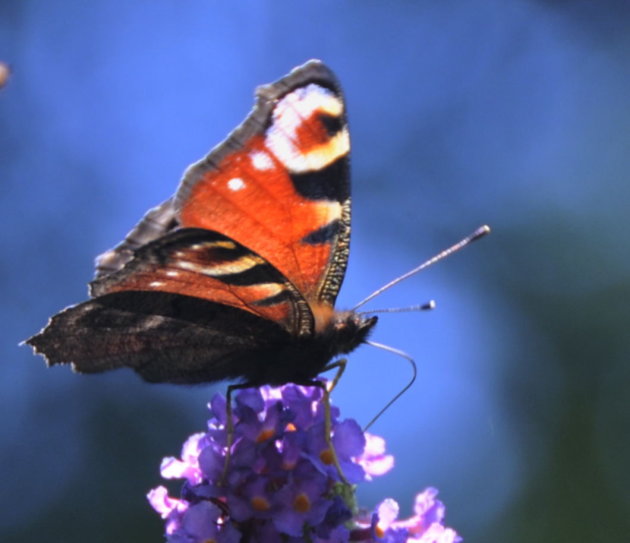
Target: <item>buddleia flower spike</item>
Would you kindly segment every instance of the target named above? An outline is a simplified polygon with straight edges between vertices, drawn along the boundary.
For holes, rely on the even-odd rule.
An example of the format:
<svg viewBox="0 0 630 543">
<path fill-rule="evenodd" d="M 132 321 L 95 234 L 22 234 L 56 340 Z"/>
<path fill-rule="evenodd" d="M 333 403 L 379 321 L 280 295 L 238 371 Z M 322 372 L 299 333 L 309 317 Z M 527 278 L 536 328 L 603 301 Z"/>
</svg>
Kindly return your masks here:
<svg viewBox="0 0 630 543">
<path fill-rule="evenodd" d="M 180 458 L 166 457 L 160 466 L 164 479 L 179 479 L 184 481 L 176 498 L 163 485 L 151 490 L 148 496 L 151 505 L 165 520 L 166 539 L 168 543 L 295 542 L 302 541 L 311 543 L 365 541 L 449 543 L 461 540 L 453 530 L 444 526 L 444 505 L 436 498 L 437 490 L 429 488 L 418 495 L 413 517 L 398 520 L 398 506 L 394 500 L 386 499 L 371 510 L 363 510 L 356 501 L 356 487 L 390 471 L 395 463 L 393 457 L 386 453 L 384 439 L 361 431 L 358 423 L 351 419 L 340 419 L 338 408 L 331 408 L 332 439 L 347 482 L 343 481 L 331 460 L 324 434 L 324 412 L 321 388 L 289 384 L 278 388 L 242 389 L 234 396 L 234 441 L 225 484 L 219 484 L 224 467 L 227 422 L 225 397 L 216 395 L 209 405 L 211 414 L 207 431 L 193 435 L 184 444 Z"/>
</svg>

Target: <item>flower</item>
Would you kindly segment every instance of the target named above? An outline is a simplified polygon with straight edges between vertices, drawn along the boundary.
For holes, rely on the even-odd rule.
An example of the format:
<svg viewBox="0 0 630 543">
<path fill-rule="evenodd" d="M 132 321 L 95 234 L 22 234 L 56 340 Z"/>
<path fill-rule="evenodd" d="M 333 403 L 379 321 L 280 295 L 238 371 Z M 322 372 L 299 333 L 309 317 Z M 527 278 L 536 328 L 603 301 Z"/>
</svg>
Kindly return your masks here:
<svg viewBox="0 0 630 543">
<path fill-rule="evenodd" d="M 216 395 L 209 404 L 211 415 L 206 432 L 192 435 L 184 444 L 180 458 L 167 457 L 161 463 L 161 474 L 166 479 L 184 480 L 179 499 L 171 497 L 164 485 L 151 490 L 148 495 L 151 506 L 166 520 L 166 538 L 169 543 L 192 543 L 281 542 L 343 543 L 353 541 L 366 541 L 434 543 L 455 543 L 461 540 L 454 531 L 443 526 L 444 506 L 436 497 L 437 491 L 431 487 L 417 496 L 413 517 L 398 521 L 398 505 L 391 498 L 382 502 L 372 514 L 359 511 L 355 496 L 356 485 L 385 473 L 393 467 L 393 457 L 386 453 L 383 438 L 362 432 L 357 422 L 351 419 L 339 420 L 339 410 L 331 406 L 331 438 L 334 454 L 325 435 L 325 407 L 322 388 L 288 384 L 277 388 L 268 387 L 242 389 L 236 395 L 232 412 L 233 434 L 229 459 L 226 463 L 227 435 L 227 405 L 224 396 Z M 335 452 L 342 475 L 334 462 Z"/>
<path fill-rule="evenodd" d="M 386 499 L 378 505 L 373 526 L 375 535 L 378 540 L 387 543 L 457 543 L 463 540 L 453 529 L 445 527 L 442 523 L 445 515 L 445 507 L 441 501 L 436 499 L 438 493 L 437 489 L 429 487 L 415 497 L 414 515 L 407 519 L 397 520 L 399 512 L 399 505 L 392 499 Z"/>
</svg>

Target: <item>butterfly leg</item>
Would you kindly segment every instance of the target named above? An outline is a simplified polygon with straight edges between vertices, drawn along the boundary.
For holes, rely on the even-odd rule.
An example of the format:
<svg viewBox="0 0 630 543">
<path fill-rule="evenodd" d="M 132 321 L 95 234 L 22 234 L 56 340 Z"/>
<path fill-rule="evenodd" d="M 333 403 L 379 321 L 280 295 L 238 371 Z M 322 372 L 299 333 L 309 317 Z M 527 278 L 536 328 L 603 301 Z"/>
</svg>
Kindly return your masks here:
<svg viewBox="0 0 630 543">
<path fill-rule="evenodd" d="M 223 470 L 218 483 L 218 486 L 223 486 L 226 480 L 228 470 L 231 458 L 231 451 L 234 439 L 234 427 L 232 407 L 232 395 L 234 391 L 247 388 L 251 388 L 251 385 L 244 383 L 243 384 L 229 385 L 226 394 L 226 452 Z"/>
<path fill-rule="evenodd" d="M 323 372 L 333 369 L 337 368 L 337 371 L 335 375 L 328 388 L 330 393 L 335 388 L 344 372 L 346 368 L 347 363 L 347 359 L 343 358 L 336 361 L 332 363 L 327 365 L 323 370 Z"/>
<path fill-rule="evenodd" d="M 312 381 L 311 385 L 321 388 L 323 392 L 323 396 L 322 400 L 324 407 L 325 440 L 328 447 L 327 453 L 330 455 L 330 462 L 334 465 L 337 470 L 341 480 L 345 485 L 350 485 L 344 474 L 340 464 L 338 456 L 332 440 L 332 422 L 330 398 L 330 394 L 337 384 L 346 367 L 347 359 L 341 359 L 325 367 L 324 371 L 337 368 L 337 372 L 329 386 L 322 382 L 316 380 Z"/>
</svg>

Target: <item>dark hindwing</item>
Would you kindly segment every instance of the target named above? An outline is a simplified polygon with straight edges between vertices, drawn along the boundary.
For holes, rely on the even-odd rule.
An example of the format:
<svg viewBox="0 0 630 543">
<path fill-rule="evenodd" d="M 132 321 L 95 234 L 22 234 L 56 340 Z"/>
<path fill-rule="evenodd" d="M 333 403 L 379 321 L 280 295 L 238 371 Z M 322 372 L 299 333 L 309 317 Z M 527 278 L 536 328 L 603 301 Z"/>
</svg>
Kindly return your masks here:
<svg viewBox="0 0 630 543">
<path fill-rule="evenodd" d="M 123 367 L 132 368 L 146 380 L 153 382 L 195 383 L 256 376 L 264 362 L 260 357 L 292 341 L 292 336 L 275 323 L 239 309 L 196 298 L 163 292 L 124 291 L 105 295 L 69 308 L 54 316 L 44 330 L 26 341 L 38 352 L 46 356 L 49 365 L 71 362 L 75 370 L 82 373 L 96 373 Z"/>
</svg>

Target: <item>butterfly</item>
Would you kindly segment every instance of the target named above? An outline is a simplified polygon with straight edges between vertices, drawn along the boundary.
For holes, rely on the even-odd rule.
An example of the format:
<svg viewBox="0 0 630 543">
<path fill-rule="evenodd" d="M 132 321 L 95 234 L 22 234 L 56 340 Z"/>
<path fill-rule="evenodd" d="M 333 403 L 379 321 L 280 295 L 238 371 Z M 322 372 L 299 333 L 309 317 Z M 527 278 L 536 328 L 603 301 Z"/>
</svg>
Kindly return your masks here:
<svg viewBox="0 0 630 543">
<path fill-rule="evenodd" d="M 148 212 L 120 244 L 96 258 L 96 277 L 90 284 L 90 299 L 55 314 L 42 331 L 25 341 L 51 365 L 70 363 L 77 373 L 95 373 L 126 367 L 134 370 L 149 382 L 198 383 L 237 379 L 249 386 L 311 383 L 336 356 L 348 353 L 366 341 L 378 317 L 335 309 L 335 302 L 344 277 L 349 251 L 351 210 L 349 168 L 350 143 L 343 94 L 334 73 L 321 61 L 311 60 L 277 81 L 257 88 L 255 106 L 243 123 L 205 157 L 187 169 L 173 197 Z"/>
</svg>

